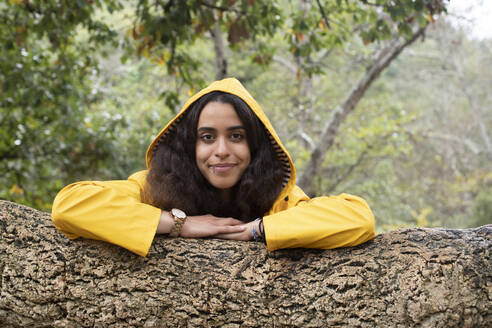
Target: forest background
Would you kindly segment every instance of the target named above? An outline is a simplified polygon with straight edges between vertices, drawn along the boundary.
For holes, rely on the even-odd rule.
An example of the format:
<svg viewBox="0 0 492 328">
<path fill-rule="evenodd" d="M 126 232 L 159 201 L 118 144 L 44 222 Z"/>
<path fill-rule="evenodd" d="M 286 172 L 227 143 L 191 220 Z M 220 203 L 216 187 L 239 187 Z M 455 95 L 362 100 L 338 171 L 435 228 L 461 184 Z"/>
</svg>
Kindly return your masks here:
<svg viewBox="0 0 492 328">
<path fill-rule="evenodd" d="M 418 226 L 463 228 L 492 223 L 492 117 L 490 88 L 492 80 L 492 39 L 474 38 L 469 31 L 451 23 L 446 14 L 447 1 L 433 0 L 366 1 L 330 0 L 305 1 L 223 0 L 149 1 L 89 0 L 9 0 L 0 4 L 0 160 L 0 198 L 48 211 L 56 194 L 63 186 L 78 180 L 126 179 L 132 173 L 145 168 L 145 152 L 148 145 L 189 96 L 215 79 L 233 75 L 241 81 L 264 109 L 293 158 L 298 172 L 298 182 L 311 196 L 347 192 L 363 196 L 373 208 L 379 232 L 401 227 Z"/>
</svg>

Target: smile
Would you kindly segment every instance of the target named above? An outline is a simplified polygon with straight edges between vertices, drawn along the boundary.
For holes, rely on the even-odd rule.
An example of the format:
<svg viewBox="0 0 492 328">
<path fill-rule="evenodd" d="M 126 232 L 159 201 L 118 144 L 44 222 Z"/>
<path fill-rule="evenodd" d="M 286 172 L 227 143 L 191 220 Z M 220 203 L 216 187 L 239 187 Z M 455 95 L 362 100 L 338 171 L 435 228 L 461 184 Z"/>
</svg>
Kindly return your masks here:
<svg viewBox="0 0 492 328">
<path fill-rule="evenodd" d="M 214 173 L 218 173 L 227 172 L 233 169 L 236 165 L 237 164 L 228 163 L 226 164 L 219 164 L 211 165 L 209 166 Z"/>
</svg>

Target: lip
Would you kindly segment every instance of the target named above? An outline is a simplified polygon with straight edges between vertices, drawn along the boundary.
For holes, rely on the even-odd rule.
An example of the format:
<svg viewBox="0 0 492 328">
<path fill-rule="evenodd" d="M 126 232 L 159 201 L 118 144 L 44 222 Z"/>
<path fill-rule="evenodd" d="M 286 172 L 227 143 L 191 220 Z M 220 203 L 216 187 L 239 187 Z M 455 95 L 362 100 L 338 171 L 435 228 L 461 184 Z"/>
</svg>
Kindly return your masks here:
<svg viewBox="0 0 492 328">
<path fill-rule="evenodd" d="M 236 165 L 237 164 L 231 163 L 225 163 L 221 164 L 214 164 L 209 166 L 215 174 L 216 171 L 217 173 L 222 172 L 227 172 L 233 169 Z"/>
</svg>

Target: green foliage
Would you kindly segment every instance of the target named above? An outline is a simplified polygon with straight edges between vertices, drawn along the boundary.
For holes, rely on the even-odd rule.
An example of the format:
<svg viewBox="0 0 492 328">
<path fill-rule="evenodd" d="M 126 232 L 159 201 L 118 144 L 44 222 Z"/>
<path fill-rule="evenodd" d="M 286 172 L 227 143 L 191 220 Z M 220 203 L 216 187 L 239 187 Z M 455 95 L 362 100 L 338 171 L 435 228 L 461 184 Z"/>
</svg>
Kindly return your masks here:
<svg viewBox="0 0 492 328">
<path fill-rule="evenodd" d="M 315 178 L 318 194 L 349 192 L 366 198 L 374 211 L 379 232 L 399 227 L 430 226 L 467 227 L 471 223 L 474 198 L 485 188 L 482 182 L 490 168 L 490 161 L 470 100 L 484 110 L 482 122 L 489 131 L 492 127 L 491 111 L 487 111 L 487 77 L 491 75 L 485 63 L 490 60 L 490 42 L 472 42 L 463 38 L 461 33 L 444 24 L 437 25 L 427 32 L 426 43 L 418 43 L 400 57 L 374 84 L 344 125 L 323 166 L 321 174 Z M 268 113 L 294 159 L 299 172 L 311 153 L 309 145 L 299 134 L 300 126 L 315 142 L 332 109 L 341 102 L 369 61 L 371 46 L 363 46 L 363 41 L 353 38 L 344 43 L 343 51 L 335 49 L 320 62 L 325 71 L 325 75 L 315 76 L 310 80 L 304 76 L 296 83 L 296 74 L 282 65 L 263 74 L 251 70 L 255 77 L 251 89 Z M 312 86 L 308 93 L 301 96 L 306 79 Z M 277 54 L 287 57 L 279 45 Z M 456 62 L 463 66 L 459 69 L 454 68 Z"/>
<path fill-rule="evenodd" d="M 487 189 L 481 190 L 477 196 L 474 200 L 472 210 L 472 216 L 470 224 L 470 227 L 476 227 L 488 224 L 492 224 L 492 186 Z"/>
<path fill-rule="evenodd" d="M 0 6 L 2 21 L 0 31 L 0 71 L 5 73 L 0 74 L 0 120 L 2 124 L 0 143 L 1 170 L 0 182 L 3 187 L 0 192 L 0 197 L 31 205 L 43 209 L 49 208 L 53 194 L 68 178 L 78 177 L 85 172 L 96 169 L 104 160 L 109 158 L 112 151 L 104 135 L 105 131 L 87 129 L 84 125 L 85 107 L 97 99 L 97 93 L 91 89 L 89 80 L 97 74 L 97 67 L 90 55 L 98 47 L 112 38 L 112 32 L 107 26 L 93 18 L 95 9 L 103 4 L 81 1 L 11 1 Z M 76 41 L 79 28 L 85 28 L 91 35 L 90 40 Z M 103 126 L 109 131 L 120 121 L 106 120 L 97 128 Z M 106 1 L 107 6 L 118 6 L 115 1 Z"/>
<path fill-rule="evenodd" d="M 151 139 L 173 115 L 186 98 L 214 77 L 214 55 L 209 33 L 217 23 L 225 36 L 230 75 L 238 77 L 263 106 L 301 171 L 331 111 L 339 104 L 371 63 L 373 53 L 398 36 L 408 37 L 416 27 L 431 23 L 445 8 L 437 1 L 411 0 L 387 1 L 382 0 L 364 1 L 325 0 L 306 2 L 281 0 L 151 1 L 128 2 L 107 0 L 91 1 L 9 1 L 0 5 L 0 84 L 0 157 L 0 197 L 47 210 L 55 194 L 64 185 L 79 179 L 124 179 L 133 172 L 144 168 L 144 153 Z M 445 47 L 455 41 L 446 39 L 446 35 L 456 37 L 456 32 L 446 26 L 442 35 L 428 33 L 425 44 L 413 48 L 437 59 L 433 62 L 419 61 L 410 56 L 399 58 L 374 85 L 345 123 L 316 180 L 318 194 L 349 192 L 365 197 L 374 210 L 380 231 L 402 226 L 425 225 L 467 226 L 473 220 L 484 223 L 482 213 L 490 213 L 490 190 L 481 181 L 490 170 L 488 158 L 483 151 L 470 154 L 466 146 L 445 140 L 430 140 L 430 135 L 451 135 L 481 149 L 482 142 L 469 113 L 470 104 L 459 81 L 466 81 L 471 99 L 485 109 L 488 89 L 481 84 L 487 67 L 482 65 L 488 49 L 461 40 L 464 53 Z M 460 55 L 455 61 L 464 63 L 461 77 L 448 74 L 453 67 L 452 55 Z M 490 130 L 490 113 L 485 113 L 483 121 Z"/>
<path fill-rule="evenodd" d="M 116 136 L 113 143 L 117 149 L 112 154 L 112 159 L 106 166 L 99 169 L 97 179 L 125 179 L 134 172 L 145 168 L 145 152 L 148 146 L 155 136 L 174 115 L 175 108 L 166 107 L 159 95 L 167 88 L 172 87 L 174 82 L 167 75 L 167 71 L 164 67 L 158 66 L 146 60 L 128 61 L 124 70 L 114 70 L 112 64 L 112 58 L 101 61 L 101 85 L 105 85 L 101 93 L 101 100 L 91 105 L 88 110 L 92 117 L 120 118 L 126 123 L 115 126 L 112 133 Z M 92 173 L 91 178 L 96 178 Z"/>
<path fill-rule="evenodd" d="M 155 1 L 141 0 L 137 6 L 134 26 L 127 30 L 125 42 L 128 56 L 132 56 L 135 50 L 137 54 L 162 65 L 166 65 L 168 73 L 178 79 L 190 88 L 197 89 L 205 86 L 205 81 L 201 73 L 201 55 L 194 56 L 190 55 L 190 48 L 218 23 L 221 29 L 226 31 L 230 47 L 237 50 L 244 45 L 245 40 L 255 40 L 262 36 L 272 36 L 281 23 L 282 13 L 275 1 L 255 0 L 227 1 L 220 1 L 208 2 L 199 0 L 177 1 Z M 160 95 L 169 107 L 176 107 L 179 102 L 179 95 L 177 91 L 167 90 Z M 259 48 L 257 60 L 267 61 L 270 49 L 264 46 Z"/>
<path fill-rule="evenodd" d="M 365 45 L 376 43 L 393 38 L 395 33 L 407 37 L 411 37 L 415 26 L 424 26 L 447 9 L 441 1 L 411 0 L 388 1 L 384 0 L 366 1 L 340 1 L 327 0 L 313 2 L 310 6 L 306 4 L 299 7 L 291 8 L 287 12 L 290 29 L 285 35 L 294 56 L 304 58 L 302 72 L 310 76 L 324 72 L 323 65 L 315 59 L 317 53 L 323 49 L 331 49 L 344 46 L 354 35 L 358 35 Z"/>
</svg>

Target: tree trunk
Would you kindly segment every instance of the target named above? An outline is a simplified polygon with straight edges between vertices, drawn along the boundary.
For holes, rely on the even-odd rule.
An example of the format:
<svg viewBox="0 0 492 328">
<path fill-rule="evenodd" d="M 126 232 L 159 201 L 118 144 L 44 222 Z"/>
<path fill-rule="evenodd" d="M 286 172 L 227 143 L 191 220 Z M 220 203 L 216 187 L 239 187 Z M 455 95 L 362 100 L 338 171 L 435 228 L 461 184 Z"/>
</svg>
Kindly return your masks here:
<svg viewBox="0 0 492 328">
<path fill-rule="evenodd" d="M 211 34 L 214 45 L 215 56 L 216 74 L 215 80 L 220 80 L 226 78 L 228 74 L 228 64 L 227 59 L 225 54 L 225 50 L 224 41 L 221 29 L 218 20 L 214 23 L 214 27 L 211 31 Z"/>
<path fill-rule="evenodd" d="M 302 174 L 298 180 L 298 184 L 304 191 L 310 195 L 316 194 L 313 185 L 313 179 L 318 173 L 326 156 L 327 151 L 331 148 L 338 133 L 339 128 L 346 118 L 354 109 L 367 90 L 377 78 L 384 69 L 408 46 L 424 34 L 425 26 L 416 31 L 410 39 L 399 38 L 392 40 L 388 46 L 382 49 L 375 55 L 375 59 L 373 63 L 366 71 L 364 75 L 352 89 L 342 104 L 336 107 L 333 111 L 321 134 L 319 141 L 316 146 L 312 151 L 309 159 L 305 166 Z"/>
<path fill-rule="evenodd" d="M 378 235 L 375 240 L 357 247 L 332 250 L 315 250 L 297 249 L 268 252 L 263 244 L 255 242 L 242 242 L 210 239 L 156 238 L 147 258 L 140 257 L 116 246 L 92 240 L 68 240 L 52 226 L 50 215 L 13 203 L 0 201 L 0 276 L 0 327 L 285 327 L 484 327 L 492 325 L 492 225 L 468 230 L 433 229 L 406 229 Z"/>
</svg>

